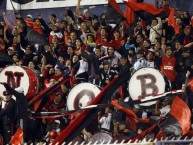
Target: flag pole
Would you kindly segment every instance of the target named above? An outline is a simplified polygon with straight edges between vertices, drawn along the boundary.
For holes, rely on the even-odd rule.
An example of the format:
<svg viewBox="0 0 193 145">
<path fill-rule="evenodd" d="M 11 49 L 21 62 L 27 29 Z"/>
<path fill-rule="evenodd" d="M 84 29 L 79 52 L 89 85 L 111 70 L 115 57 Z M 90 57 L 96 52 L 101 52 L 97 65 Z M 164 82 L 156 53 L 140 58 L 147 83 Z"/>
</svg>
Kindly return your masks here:
<svg viewBox="0 0 193 145">
<path fill-rule="evenodd" d="M 13 4 L 12 0 L 10 0 L 14 13 L 16 13 L 16 10 Z"/>
</svg>

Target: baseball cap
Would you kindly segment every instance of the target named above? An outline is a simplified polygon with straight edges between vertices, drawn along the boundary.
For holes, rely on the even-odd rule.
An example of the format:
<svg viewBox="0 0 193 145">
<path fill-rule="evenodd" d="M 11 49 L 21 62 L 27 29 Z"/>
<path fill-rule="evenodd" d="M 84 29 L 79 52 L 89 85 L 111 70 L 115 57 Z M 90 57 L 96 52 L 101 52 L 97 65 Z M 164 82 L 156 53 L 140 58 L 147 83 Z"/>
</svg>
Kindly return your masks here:
<svg viewBox="0 0 193 145">
<path fill-rule="evenodd" d="M 30 13 L 29 15 L 28 13 L 27 18 L 33 18 L 33 17 Z"/>
<path fill-rule="evenodd" d="M 135 53 L 138 54 L 144 54 L 144 51 L 143 50 L 139 50 Z"/>
<path fill-rule="evenodd" d="M 6 90 L 3 94 L 4 96 L 11 95 L 11 93 L 7 91 Z"/>
<path fill-rule="evenodd" d="M 189 52 L 190 52 L 190 49 L 188 47 L 184 47 L 183 49 L 182 47 L 182 53 Z"/>
<path fill-rule="evenodd" d="M 64 95 L 60 92 L 56 93 L 56 96 L 62 97 Z"/>
<path fill-rule="evenodd" d="M 56 120 L 53 122 L 60 124 L 60 120 Z"/>
<path fill-rule="evenodd" d="M 84 9 L 83 12 L 84 15 L 87 11 L 88 13 L 88 9 Z"/>
<path fill-rule="evenodd" d="M 171 46 L 167 46 L 165 50 L 165 51 L 169 50 L 173 51 L 173 50 Z"/>
<path fill-rule="evenodd" d="M 6 50 L 14 50 L 14 48 L 12 47 L 10 47 Z"/>
</svg>

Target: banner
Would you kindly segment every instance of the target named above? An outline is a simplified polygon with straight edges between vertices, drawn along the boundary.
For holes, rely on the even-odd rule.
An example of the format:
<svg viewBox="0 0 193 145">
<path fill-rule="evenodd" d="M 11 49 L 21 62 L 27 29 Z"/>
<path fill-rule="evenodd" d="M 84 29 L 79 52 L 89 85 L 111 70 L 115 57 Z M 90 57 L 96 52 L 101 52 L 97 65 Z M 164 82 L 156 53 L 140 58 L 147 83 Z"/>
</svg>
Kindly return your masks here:
<svg viewBox="0 0 193 145">
<path fill-rule="evenodd" d="M 21 4 L 21 5 L 16 2 L 19 0 L 13 0 L 13 7 L 14 5 L 15 9 L 20 10 L 37 9 L 49 8 L 66 7 L 73 7 L 77 5 L 78 1 L 79 0 L 25 0 L 25 3 Z M 108 0 L 82 0 L 81 2 L 81 6 L 88 5 L 94 5 L 107 4 L 108 2 Z M 13 9 L 11 4 L 10 0 L 7 0 L 7 10 L 11 10 Z M 122 0 L 115 0 L 119 3 L 122 3 Z"/>
</svg>

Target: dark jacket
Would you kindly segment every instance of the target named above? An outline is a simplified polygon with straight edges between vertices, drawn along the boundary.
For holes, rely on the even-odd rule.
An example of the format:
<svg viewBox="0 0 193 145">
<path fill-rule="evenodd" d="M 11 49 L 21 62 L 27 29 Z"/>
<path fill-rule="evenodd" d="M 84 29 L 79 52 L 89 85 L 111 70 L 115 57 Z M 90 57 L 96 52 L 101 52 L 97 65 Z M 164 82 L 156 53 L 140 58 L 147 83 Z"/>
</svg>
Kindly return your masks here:
<svg viewBox="0 0 193 145">
<path fill-rule="evenodd" d="M 0 115 L 0 119 L 2 119 L 2 124 L 5 125 L 9 125 L 14 122 L 15 107 L 15 100 L 11 99 L 8 103 L 7 101 L 6 104 L 4 108 L 3 109 L 0 107 L 1 108 Z"/>
</svg>

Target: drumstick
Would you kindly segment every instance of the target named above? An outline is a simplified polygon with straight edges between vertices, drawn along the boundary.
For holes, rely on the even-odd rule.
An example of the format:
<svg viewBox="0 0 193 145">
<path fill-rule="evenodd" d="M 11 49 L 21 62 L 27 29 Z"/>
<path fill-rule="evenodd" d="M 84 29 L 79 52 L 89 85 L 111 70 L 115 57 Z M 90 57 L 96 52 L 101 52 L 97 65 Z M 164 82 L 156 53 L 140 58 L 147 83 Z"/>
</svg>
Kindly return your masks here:
<svg viewBox="0 0 193 145">
<path fill-rule="evenodd" d="M 127 102 L 127 104 L 131 105 L 140 104 L 148 102 L 156 101 L 157 100 L 162 99 L 169 96 L 169 95 L 173 95 L 182 94 L 182 90 L 173 90 L 173 91 L 162 93 L 164 94 L 158 94 L 154 96 L 150 95 L 152 96 L 145 96 L 145 98 L 143 99 L 138 100 L 134 100 L 130 102 Z"/>
</svg>

